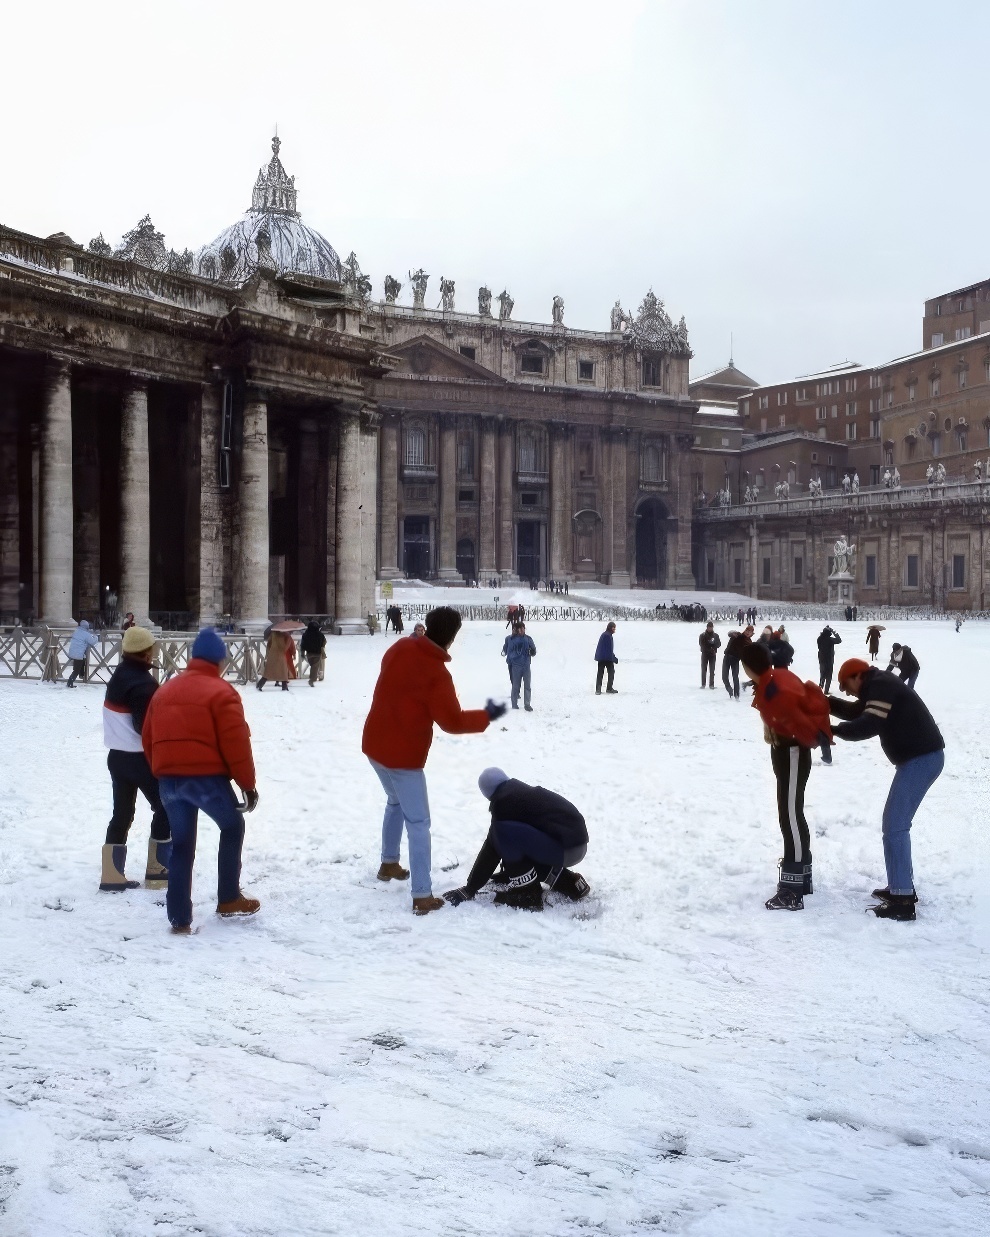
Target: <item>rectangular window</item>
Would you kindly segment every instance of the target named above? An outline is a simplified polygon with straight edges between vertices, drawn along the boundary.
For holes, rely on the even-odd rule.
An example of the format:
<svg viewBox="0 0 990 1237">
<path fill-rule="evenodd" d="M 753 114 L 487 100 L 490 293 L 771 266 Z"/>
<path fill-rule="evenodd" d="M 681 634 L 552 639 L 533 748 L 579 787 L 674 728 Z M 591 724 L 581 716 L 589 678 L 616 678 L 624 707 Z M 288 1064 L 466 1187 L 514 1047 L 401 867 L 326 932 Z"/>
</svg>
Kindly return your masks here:
<svg viewBox="0 0 990 1237">
<path fill-rule="evenodd" d="M 595 363 L 592 361 L 579 360 L 578 365 L 578 376 L 580 380 L 589 381 L 593 381 L 595 376 Z"/>
<path fill-rule="evenodd" d="M 966 326 L 965 327 L 957 328 L 954 333 L 954 337 L 956 341 L 962 340 L 970 337 L 972 333 L 971 328 L 972 327 Z"/>
<path fill-rule="evenodd" d="M 877 559 L 876 555 L 866 555 L 865 560 L 865 585 L 869 587 L 876 587 L 877 583 Z"/>
<path fill-rule="evenodd" d="M 793 561 L 793 581 L 794 585 L 801 585 L 803 582 L 803 557 L 795 557 Z"/>
<path fill-rule="evenodd" d="M 733 560 L 733 584 L 740 585 L 743 581 L 743 561 L 740 557 Z"/>
<path fill-rule="evenodd" d="M 762 561 L 762 583 L 765 585 L 770 585 L 771 581 L 771 557 L 764 557 Z"/>
<path fill-rule="evenodd" d="M 965 389 L 968 383 L 968 372 L 964 369 L 960 369 L 958 375 L 958 386 L 960 390 Z"/>
<path fill-rule="evenodd" d="M 825 482 L 826 488 L 835 489 L 837 482 L 837 470 L 835 466 L 829 465 L 826 468 L 826 477 Z"/>
<path fill-rule="evenodd" d="M 458 502 L 463 503 L 474 503 L 475 491 L 472 489 L 458 489 Z"/>
<path fill-rule="evenodd" d="M 783 413 L 779 417 L 779 427 L 785 427 L 786 423 L 786 417 Z"/>
<path fill-rule="evenodd" d="M 876 486 L 880 484 L 881 476 L 880 477 L 881 469 L 880 464 L 870 464 L 870 482 L 871 486 Z"/>
<path fill-rule="evenodd" d="M 944 335 L 942 332 L 932 333 L 931 340 L 931 347 L 936 348 L 942 346 L 944 342 Z"/>
<path fill-rule="evenodd" d="M 749 400 L 741 401 L 741 409 L 743 417 L 748 417 L 750 410 L 750 405 Z"/>
<path fill-rule="evenodd" d="M 952 587 L 955 589 L 961 589 L 965 588 L 965 554 L 954 554 L 952 557 Z"/>
<path fill-rule="evenodd" d="M 778 392 L 777 397 L 777 402 L 778 406 L 786 406 L 788 402 L 788 396 L 787 392 Z"/>
<path fill-rule="evenodd" d="M 462 345 L 459 349 L 461 355 L 473 361 L 476 360 L 476 348 L 473 346 Z"/>
<path fill-rule="evenodd" d="M 807 388 L 801 387 L 796 389 L 796 400 L 800 401 L 804 401 L 808 398 L 807 395 Z"/>
<path fill-rule="evenodd" d="M 660 375 L 660 364 L 657 360 L 651 359 L 646 359 L 643 361 L 642 380 L 644 386 L 658 386 L 661 384 Z"/>
<path fill-rule="evenodd" d="M 819 406 L 816 411 L 816 416 L 817 420 L 822 421 L 827 419 L 827 406 Z"/>
<path fill-rule="evenodd" d="M 880 426 L 881 424 L 879 419 L 874 419 L 870 421 L 870 437 L 875 438 L 880 438 Z"/>
<path fill-rule="evenodd" d="M 930 397 L 936 397 L 940 395 L 940 377 L 936 375 L 930 379 Z"/>
<path fill-rule="evenodd" d="M 760 428 L 760 432 L 766 432 L 768 427 L 767 418 L 763 417 L 765 418 L 761 418 Z"/>
<path fill-rule="evenodd" d="M 520 495 L 520 504 L 526 506 L 535 506 L 539 505 L 539 494 L 534 492 L 522 492 Z"/>
<path fill-rule="evenodd" d="M 850 377 L 845 380 L 845 388 L 846 392 L 854 392 L 857 388 L 857 379 L 854 377 Z"/>
<path fill-rule="evenodd" d="M 713 585 L 715 582 L 715 559 L 710 557 L 707 560 L 707 581 L 709 585 Z"/>
<path fill-rule="evenodd" d="M 917 588 L 919 583 L 919 556 L 914 554 L 910 554 L 906 556 L 906 570 L 905 575 L 906 587 L 913 588 Z"/>
<path fill-rule="evenodd" d="M 831 415 L 832 419 L 838 419 L 838 405 L 831 405 Z"/>
<path fill-rule="evenodd" d="M 855 422 L 850 422 L 846 424 L 846 439 L 849 441 L 855 441 L 857 437 L 857 426 Z"/>
<path fill-rule="evenodd" d="M 847 402 L 845 406 L 845 415 L 848 417 L 857 415 L 857 402 L 853 401 L 854 402 Z"/>
<path fill-rule="evenodd" d="M 769 403 L 769 395 L 762 395 L 758 397 L 758 406 L 760 410 L 764 410 L 768 409 Z"/>
<path fill-rule="evenodd" d="M 908 401 L 914 401 L 916 398 L 917 382 L 910 382 L 907 387 Z"/>
<path fill-rule="evenodd" d="M 879 388 L 881 384 L 881 376 L 878 374 L 871 374 L 869 384 L 870 388 Z"/>
<path fill-rule="evenodd" d="M 521 358 L 521 370 L 525 373 L 543 374 L 544 370 L 544 359 L 542 355 L 536 354 L 523 354 Z"/>
</svg>

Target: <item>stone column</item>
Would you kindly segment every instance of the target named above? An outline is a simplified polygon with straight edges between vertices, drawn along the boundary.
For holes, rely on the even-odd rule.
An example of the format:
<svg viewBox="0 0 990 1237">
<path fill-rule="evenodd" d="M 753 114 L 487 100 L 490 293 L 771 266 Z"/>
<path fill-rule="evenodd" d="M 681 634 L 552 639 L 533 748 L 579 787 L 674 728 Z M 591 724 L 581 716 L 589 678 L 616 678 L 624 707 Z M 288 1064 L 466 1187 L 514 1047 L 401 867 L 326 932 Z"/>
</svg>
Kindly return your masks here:
<svg viewBox="0 0 990 1237">
<path fill-rule="evenodd" d="M 673 588 L 691 590 L 697 588 L 692 567 L 691 537 L 692 533 L 691 454 L 694 444 L 694 436 L 690 434 L 678 434 L 676 438 L 677 450 L 674 456 L 676 475 L 676 506 L 677 526 L 675 547 Z"/>
<path fill-rule="evenodd" d="M 495 418 L 485 417 L 480 420 L 479 534 L 478 576 L 482 584 L 496 573 L 496 481 Z"/>
<path fill-rule="evenodd" d="M 367 620 L 361 614 L 362 555 L 361 432 L 359 409 L 355 407 L 343 407 L 340 414 L 336 498 L 336 629 L 340 635 L 368 633 Z"/>
<path fill-rule="evenodd" d="M 608 574 L 608 584 L 628 589 L 631 585 L 628 563 L 627 529 L 628 525 L 628 483 L 627 478 L 628 434 L 624 428 L 616 428 L 610 434 L 611 476 L 611 504 L 610 515 L 612 547 L 611 568 Z"/>
<path fill-rule="evenodd" d="M 201 626 L 216 624 L 224 613 L 222 520 L 219 476 L 222 403 L 222 388 L 214 385 L 204 385 L 200 395 L 200 484 L 198 529 L 199 567 L 198 621 Z"/>
<path fill-rule="evenodd" d="M 42 429 L 40 483 L 40 609 L 42 622 L 54 626 L 72 626 L 71 608 L 73 575 L 73 519 L 71 372 L 69 362 L 53 361 L 46 372 Z"/>
<path fill-rule="evenodd" d="M 759 598 L 760 577 L 759 572 L 759 541 L 757 524 L 754 520 L 749 526 L 749 556 L 750 560 L 749 577 L 749 593 L 754 600 Z"/>
<path fill-rule="evenodd" d="M 326 590 L 325 611 L 328 616 L 334 616 L 336 612 L 337 514 L 337 473 L 339 441 L 337 415 L 329 409 L 322 435 L 326 450 L 325 460 L 326 478 Z"/>
<path fill-rule="evenodd" d="M 119 611 L 122 616 L 130 610 L 139 626 L 149 627 L 150 589 L 150 479 L 147 381 L 136 380 L 125 390 L 121 415 L 121 446 L 120 469 L 121 497 L 121 568 L 119 598 Z"/>
<path fill-rule="evenodd" d="M 462 582 L 462 578 L 456 567 L 456 506 L 457 472 L 456 444 L 457 420 L 453 414 L 442 414 L 440 418 L 439 485 L 439 565 L 438 576 L 441 581 Z"/>
<path fill-rule="evenodd" d="M 0 615 L 12 615 L 19 612 L 21 603 L 19 594 L 20 570 L 20 500 L 18 470 L 18 411 L 13 388 L 0 388 Z"/>
<path fill-rule="evenodd" d="M 267 402 L 256 395 L 249 395 L 244 410 L 240 466 L 239 509 L 240 546 L 239 551 L 238 596 L 239 623 L 248 632 L 261 632 L 269 624 L 269 475 Z"/>
<path fill-rule="evenodd" d="M 379 457 L 379 431 L 381 423 L 381 414 L 366 408 L 361 417 L 361 581 L 360 614 L 365 617 L 374 613 L 376 608 L 377 530 Z"/>
<path fill-rule="evenodd" d="M 398 456 L 399 428 L 398 417 L 386 416 L 382 423 L 380 453 L 380 562 L 379 577 L 384 580 L 402 578 L 403 574 L 398 567 Z"/>
<path fill-rule="evenodd" d="M 568 431 L 566 425 L 552 424 L 550 436 L 550 523 L 549 574 L 556 580 L 569 579 L 570 549 L 570 480 L 567 469 L 567 443 Z"/>
<path fill-rule="evenodd" d="M 499 528 L 498 573 L 503 583 L 516 583 L 513 567 L 514 557 L 513 537 L 514 533 L 514 428 L 512 422 L 503 421 L 500 427 L 499 459 L 499 505 L 500 511 Z"/>
</svg>

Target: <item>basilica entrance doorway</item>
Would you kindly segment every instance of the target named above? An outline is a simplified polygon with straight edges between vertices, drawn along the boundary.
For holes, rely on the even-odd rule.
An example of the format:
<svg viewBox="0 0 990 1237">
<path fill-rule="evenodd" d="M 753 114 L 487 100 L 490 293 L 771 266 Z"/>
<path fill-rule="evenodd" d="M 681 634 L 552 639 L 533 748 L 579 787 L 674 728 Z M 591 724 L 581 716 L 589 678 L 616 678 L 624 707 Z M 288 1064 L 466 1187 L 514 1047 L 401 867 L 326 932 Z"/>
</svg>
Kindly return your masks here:
<svg viewBox="0 0 990 1237">
<path fill-rule="evenodd" d="M 517 525 L 517 555 L 516 570 L 520 580 L 527 581 L 545 578 L 545 526 L 539 521 L 521 520 Z"/>
<path fill-rule="evenodd" d="M 403 565 L 407 577 L 417 579 L 429 579 L 432 567 L 432 550 L 430 520 L 429 516 L 405 516 L 403 524 Z"/>
<path fill-rule="evenodd" d="M 635 583 L 637 587 L 664 588 L 667 583 L 667 536 L 668 512 L 663 502 L 655 498 L 647 498 L 639 505 L 635 514 Z"/>
</svg>

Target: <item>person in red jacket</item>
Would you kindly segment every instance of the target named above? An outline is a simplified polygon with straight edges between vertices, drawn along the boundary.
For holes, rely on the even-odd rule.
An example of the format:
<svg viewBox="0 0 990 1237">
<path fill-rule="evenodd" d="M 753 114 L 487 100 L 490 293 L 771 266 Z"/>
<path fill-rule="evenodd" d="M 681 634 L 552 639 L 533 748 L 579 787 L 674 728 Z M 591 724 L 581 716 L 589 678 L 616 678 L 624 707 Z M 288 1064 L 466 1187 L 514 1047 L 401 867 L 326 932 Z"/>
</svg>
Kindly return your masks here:
<svg viewBox="0 0 990 1237">
<path fill-rule="evenodd" d="M 771 747 L 771 761 L 777 783 L 778 814 L 785 854 L 780 863 L 777 893 L 765 903 L 767 909 L 804 909 L 803 896 L 814 892 L 810 833 L 804 811 L 804 795 L 811 768 L 811 748 L 820 745 L 824 761 L 831 763 L 831 736 L 828 701 L 821 689 L 809 682 L 804 683 L 786 667 L 773 667 L 768 649 L 741 636 L 732 637 L 727 648 L 737 656 L 755 687 L 753 704 L 764 723 L 765 736 Z"/>
<path fill-rule="evenodd" d="M 449 733 L 483 733 L 491 722 L 505 713 L 507 706 L 488 700 L 485 709 L 462 711 L 447 664 L 451 660 L 448 651 L 461 625 L 460 615 L 453 608 L 441 607 L 427 613 L 425 637 L 400 639 L 385 653 L 363 734 L 362 747 L 388 796 L 382 827 L 382 852 L 378 880 L 407 879 L 411 873 L 399 865 L 403 822 L 406 828 L 412 877 L 411 888 L 414 913 L 422 915 L 445 906 L 443 900 L 432 895 L 430 817 L 424 768 L 433 738 L 434 723 Z"/>
<path fill-rule="evenodd" d="M 241 856 L 244 834 L 244 819 L 230 784 L 232 778 L 245 793 L 248 812 L 256 808 L 259 799 L 249 731 L 238 692 L 220 677 L 220 668 L 227 655 L 225 643 L 213 629 L 205 628 L 196 636 L 187 670 L 160 687 L 150 701 L 141 734 L 144 751 L 156 777 L 171 829 L 172 841 L 166 905 L 173 933 L 190 933 L 192 917 L 191 882 L 196 847 L 198 811 L 203 810 L 220 828 L 217 913 L 223 916 L 254 914 L 261 908 L 259 900 L 245 897 L 240 889 Z"/>
</svg>

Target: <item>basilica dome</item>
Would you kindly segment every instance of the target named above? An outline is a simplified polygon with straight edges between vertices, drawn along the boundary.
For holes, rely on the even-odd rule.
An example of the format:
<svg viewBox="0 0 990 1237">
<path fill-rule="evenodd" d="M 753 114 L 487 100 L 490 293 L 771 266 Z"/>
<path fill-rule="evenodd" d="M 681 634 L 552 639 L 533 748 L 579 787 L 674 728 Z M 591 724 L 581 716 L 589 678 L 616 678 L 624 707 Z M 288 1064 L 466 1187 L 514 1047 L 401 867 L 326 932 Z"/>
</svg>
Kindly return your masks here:
<svg viewBox="0 0 990 1237">
<path fill-rule="evenodd" d="M 244 215 L 196 254 L 194 270 L 201 276 L 236 285 L 244 283 L 259 268 L 283 275 L 299 274 L 339 282 L 343 276 L 338 254 L 323 236 L 303 222 L 296 208 L 297 193 L 293 177 L 287 174 L 279 158 L 280 141 L 277 135 L 272 142 L 273 155 L 267 166 L 260 169 L 253 191 L 251 207 Z"/>
</svg>

